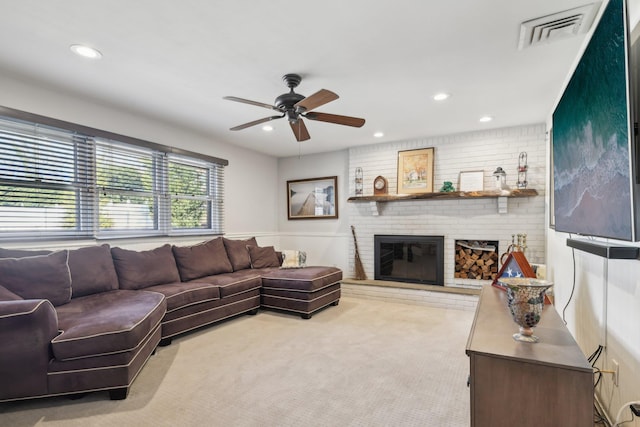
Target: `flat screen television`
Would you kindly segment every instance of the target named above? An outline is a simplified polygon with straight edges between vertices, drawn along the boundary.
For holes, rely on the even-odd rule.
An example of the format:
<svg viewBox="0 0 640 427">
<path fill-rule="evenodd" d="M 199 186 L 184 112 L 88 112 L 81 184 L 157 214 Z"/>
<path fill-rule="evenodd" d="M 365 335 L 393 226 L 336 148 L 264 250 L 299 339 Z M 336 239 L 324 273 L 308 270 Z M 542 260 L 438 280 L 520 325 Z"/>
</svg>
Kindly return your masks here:
<svg viewBox="0 0 640 427">
<path fill-rule="evenodd" d="M 637 74 L 638 44 L 631 46 L 627 19 L 626 2 L 622 0 L 610 0 L 605 8 L 553 114 L 552 136 L 554 211 L 555 227 L 556 231 L 631 241 L 638 241 L 636 200 L 638 192 L 636 136 L 634 131 L 636 122 L 634 105 L 638 98 L 632 89 L 637 86 Z"/>
</svg>

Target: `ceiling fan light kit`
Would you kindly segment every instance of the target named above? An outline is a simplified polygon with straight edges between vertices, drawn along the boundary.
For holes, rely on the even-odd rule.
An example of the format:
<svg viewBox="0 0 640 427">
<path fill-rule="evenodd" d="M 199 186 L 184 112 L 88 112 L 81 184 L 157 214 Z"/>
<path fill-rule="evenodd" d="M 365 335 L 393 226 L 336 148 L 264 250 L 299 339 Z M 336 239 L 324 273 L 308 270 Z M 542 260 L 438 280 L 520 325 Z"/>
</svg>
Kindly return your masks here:
<svg viewBox="0 0 640 427">
<path fill-rule="evenodd" d="M 285 74 L 283 79 L 290 91 L 277 97 L 273 105 L 232 96 L 225 96 L 223 99 L 261 107 L 277 111 L 282 114 L 267 117 L 229 128 L 233 131 L 240 130 L 273 120 L 286 117 L 297 141 L 304 141 L 310 139 L 310 135 L 302 118 L 354 127 L 363 127 L 365 119 L 347 116 L 311 111 L 340 97 L 333 92 L 323 89 L 307 97 L 294 92 L 294 88 L 298 86 L 303 78 L 297 74 Z"/>
</svg>

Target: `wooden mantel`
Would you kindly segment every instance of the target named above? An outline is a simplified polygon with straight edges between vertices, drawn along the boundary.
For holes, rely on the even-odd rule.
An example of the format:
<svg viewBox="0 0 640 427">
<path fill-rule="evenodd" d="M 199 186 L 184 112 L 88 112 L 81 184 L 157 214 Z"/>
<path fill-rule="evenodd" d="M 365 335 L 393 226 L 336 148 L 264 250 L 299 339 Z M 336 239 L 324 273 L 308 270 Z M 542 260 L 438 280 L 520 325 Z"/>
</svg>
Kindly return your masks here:
<svg viewBox="0 0 640 427">
<path fill-rule="evenodd" d="M 367 202 L 376 206 L 371 208 L 374 216 L 379 214 L 377 204 L 390 202 L 414 200 L 444 200 L 479 199 L 494 198 L 499 199 L 498 206 L 499 213 L 507 213 L 507 206 L 506 202 L 507 198 L 517 198 L 537 196 L 538 192 L 534 189 L 515 189 L 504 193 L 493 191 L 483 191 L 463 192 L 459 191 L 451 192 L 439 192 L 427 193 L 405 194 L 385 195 L 353 196 L 348 198 L 347 202 Z"/>
</svg>

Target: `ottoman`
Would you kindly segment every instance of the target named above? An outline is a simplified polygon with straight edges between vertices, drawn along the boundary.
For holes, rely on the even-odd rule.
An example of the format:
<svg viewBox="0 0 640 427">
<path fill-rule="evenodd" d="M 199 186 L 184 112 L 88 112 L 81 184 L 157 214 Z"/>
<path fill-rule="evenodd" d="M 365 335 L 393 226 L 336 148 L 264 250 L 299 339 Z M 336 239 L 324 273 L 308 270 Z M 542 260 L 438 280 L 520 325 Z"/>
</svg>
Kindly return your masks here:
<svg viewBox="0 0 640 427">
<path fill-rule="evenodd" d="M 262 307 L 277 309 L 297 313 L 304 319 L 310 319 L 313 313 L 329 305 L 338 305 L 340 294 L 340 282 L 342 278 L 342 271 L 335 267 L 312 266 L 296 269 L 281 269 L 268 271 L 262 276 L 261 303 Z"/>
</svg>

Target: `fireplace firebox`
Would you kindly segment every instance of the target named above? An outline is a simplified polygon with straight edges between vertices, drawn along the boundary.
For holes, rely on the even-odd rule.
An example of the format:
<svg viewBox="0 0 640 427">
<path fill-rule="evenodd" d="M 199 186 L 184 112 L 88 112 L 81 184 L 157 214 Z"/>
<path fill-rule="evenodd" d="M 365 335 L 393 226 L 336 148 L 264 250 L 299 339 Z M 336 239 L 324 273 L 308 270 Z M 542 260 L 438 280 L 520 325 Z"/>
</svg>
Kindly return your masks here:
<svg viewBox="0 0 640 427">
<path fill-rule="evenodd" d="M 444 286 L 444 236 L 398 235 L 374 235 L 375 280 L 381 280 L 417 283 Z"/>
</svg>

